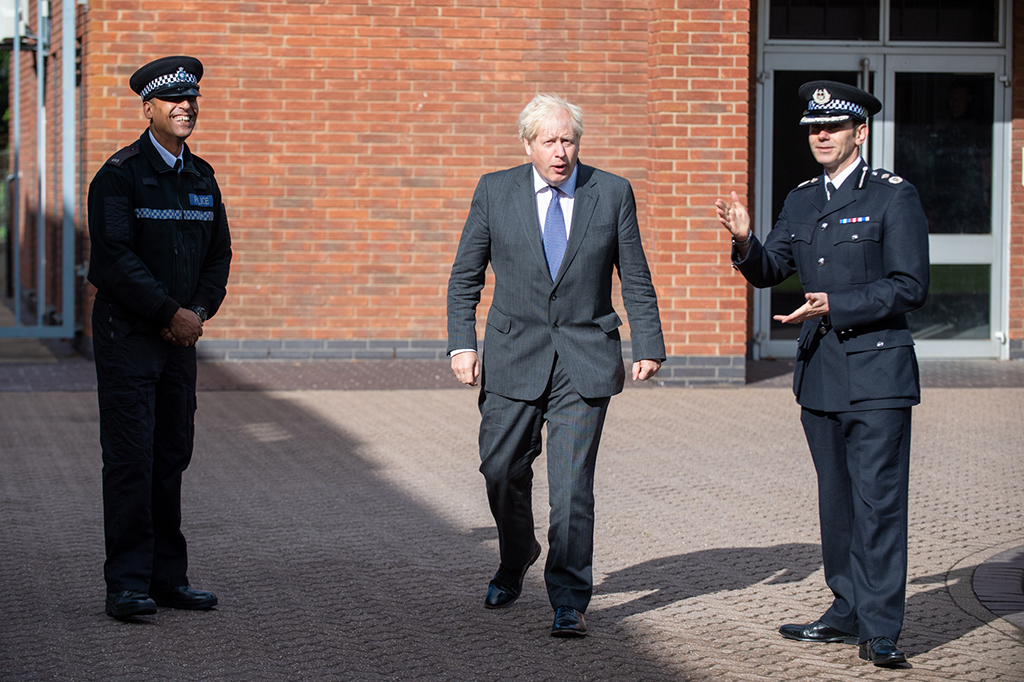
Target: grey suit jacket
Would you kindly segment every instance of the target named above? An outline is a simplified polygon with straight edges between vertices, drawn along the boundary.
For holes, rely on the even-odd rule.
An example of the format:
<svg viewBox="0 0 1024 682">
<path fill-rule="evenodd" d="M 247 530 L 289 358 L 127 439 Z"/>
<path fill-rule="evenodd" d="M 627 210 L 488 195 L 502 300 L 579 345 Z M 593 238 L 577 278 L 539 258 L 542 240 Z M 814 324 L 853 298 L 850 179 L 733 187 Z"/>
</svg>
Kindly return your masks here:
<svg viewBox="0 0 1024 682">
<path fill-rule="evenodd" d="M 478 183 L 450 276 L 447 301 L 449 350 L 477 348 L 476 311 L 489 263 L 494 273 L 493 301 L 487 316 L 482 383 L 486 390 L 515 400 L 534 400 L 546 389 L 556 352 L 564 364 L 576 391 L 586 398 L 606 397 L 621 392 L 625 380 L 619 329 L 622 323 L 611 302 L 613 269 L 619 269 L 622 295 L 630 323 L 633 359 L 665 360 L 665 351 L 655 291 L 641 243 L 632 188 L 625 179 L 579 163 L 572 220 L 565 256 L 553 283 L 547 268 L 530 163 L 519 167 L 485 175 Z"/>
</svg>

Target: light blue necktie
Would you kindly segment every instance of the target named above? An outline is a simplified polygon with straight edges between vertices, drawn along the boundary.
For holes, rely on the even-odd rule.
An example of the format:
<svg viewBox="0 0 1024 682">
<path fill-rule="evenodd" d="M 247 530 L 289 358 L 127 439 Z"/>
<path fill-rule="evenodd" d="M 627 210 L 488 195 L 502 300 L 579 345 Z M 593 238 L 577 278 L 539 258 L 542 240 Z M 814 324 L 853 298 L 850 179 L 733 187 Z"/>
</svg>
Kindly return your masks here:
<svg viewBox="0 0 1024 682">
<path fill-rule="evenodd" d="M 566 237 L 564 217 L 559 201 L 560 191 L 554 187 L 550 187 L 551 197 L 548 207 L 544 228 L 544 247 L 552 282 L 556 277 L 566 249 Z"/>
</svg>

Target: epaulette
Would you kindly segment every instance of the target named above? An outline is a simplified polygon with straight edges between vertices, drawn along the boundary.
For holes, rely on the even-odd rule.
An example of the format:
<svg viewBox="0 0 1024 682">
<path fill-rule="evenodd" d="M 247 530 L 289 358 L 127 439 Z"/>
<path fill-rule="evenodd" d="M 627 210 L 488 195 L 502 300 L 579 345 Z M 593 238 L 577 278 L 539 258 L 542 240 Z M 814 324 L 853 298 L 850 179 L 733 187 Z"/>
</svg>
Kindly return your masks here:
<svg viewBox="0 0 1024 682">
<path fill-rule="evenodd" d="M 135 141 L 130 145 L 121 149 L 109 158 L 106 163 L 120 168 L 126 160 L 140 153 L 139 142 Z"/>
<path fill-rule="evenodd" d="M 816 183 L 820 181 L 820 176 L 816 176 L 799 184 L 796 189 L 800 189 L 806 186 L 814 185 Z"/>
<path fill-rule="evenodd" d="M 871 174 L 871 178 L 873 181 L 886 183 L 894 185 L 900 184 L 904 182 L 904 178 L 883 169 L 875 169 Z"/>
</svg>

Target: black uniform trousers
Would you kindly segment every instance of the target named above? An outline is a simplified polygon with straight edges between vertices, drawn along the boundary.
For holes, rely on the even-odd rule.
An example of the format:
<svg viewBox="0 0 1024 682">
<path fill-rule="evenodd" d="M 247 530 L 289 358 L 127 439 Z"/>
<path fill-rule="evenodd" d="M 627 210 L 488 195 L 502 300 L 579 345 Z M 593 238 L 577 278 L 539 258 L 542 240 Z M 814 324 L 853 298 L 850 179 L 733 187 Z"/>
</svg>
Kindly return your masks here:
<svg viewBox="0 0 1024 682">
<path fill-rule="evenodd" d="M 104 571 L 108 592 L 135 590 L 149 593 L 151 586 L 164 589 L 188 584 L 186 540 L 181 532 L 180 494 L 182 474 L 190 462 L 193 448 L 196 401 L 196 348 L 176 346 L 164 341 L 150 324 L 140 321 L 113 302 L 96 299 L 93 312 L 93 342 L 98 384 L 106 555 Z"/>
<path fill-rule="evenodd" d="M 589 604 L 593 588 L 594 474 L 597 454 L 610 397 L 585 399 L 575 390 L 562 362 L 556 355 L 547 389 L 538 399 L 530 401 L 513 400 L 481 389 L 479 406 L 482 418 L 479 437 L 481 472 L 485 478 L 490 508 L 498 529 L 500 557 L 503 566 L 514 571 L 523 568 L 532 556 L 536 541 L 532 502 L 533 462 L 542 452 L 542 428 L 547 422 L 547 459 L 550 513 L 545 580 L 551 607 L 568 606 L 584 612 Z"/>
<path fill-rule="evenodd" d="M 904 617 L 907 564 L 908 497 L 911 432 L 911 407 L 828 413 L 803 408 L 801 419 L 818 477 L 819 509 L 824 575 L 835 597 L 832 605 L 821 619 L 827 625 L 847 633 L 859 635 L 860 643 L 879 636 L 898 641 Z"/>
</svg>

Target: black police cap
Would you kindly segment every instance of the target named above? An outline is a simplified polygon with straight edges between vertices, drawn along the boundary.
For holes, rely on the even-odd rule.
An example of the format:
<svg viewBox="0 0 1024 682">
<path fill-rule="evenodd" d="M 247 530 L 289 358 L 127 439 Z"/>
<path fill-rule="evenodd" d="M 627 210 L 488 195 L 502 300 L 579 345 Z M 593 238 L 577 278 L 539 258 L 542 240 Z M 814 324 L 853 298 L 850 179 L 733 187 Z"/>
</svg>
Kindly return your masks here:
<svg viewBox="0 0 1024 682">
<path fill-rule="evenodd" d="M 832 81 L 820 80 L 806 83 L 799 88 L 799 95 L 803 101 L 807 102 L 807 108 L 800 121 L 801 125 L 812 124 L 836 123 L 854 119 L 863 121 L 879 112 L 882 107 L 881 102 L 871 94 L 859 88 L 846 84 Z"/>
<path fill-rule="evenodd" d="M 203 75 L 203 65 L 198 59 L 187 56 L 170 56 L 155 60 L 138 69 L 130 78 L 130 88 L 145 101 L 155 97 L 161 98 L 199 96 L 199 82 Z"/>
</svg>

